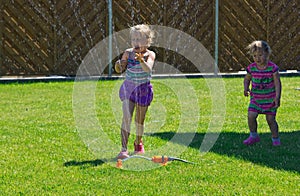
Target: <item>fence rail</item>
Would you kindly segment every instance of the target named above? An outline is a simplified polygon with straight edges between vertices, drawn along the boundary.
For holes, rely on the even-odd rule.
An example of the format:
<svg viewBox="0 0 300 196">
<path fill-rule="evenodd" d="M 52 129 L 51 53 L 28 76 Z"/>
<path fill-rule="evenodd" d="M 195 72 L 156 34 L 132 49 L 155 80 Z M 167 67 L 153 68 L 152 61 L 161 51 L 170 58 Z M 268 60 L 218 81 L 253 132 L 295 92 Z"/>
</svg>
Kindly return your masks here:
<svg viewBox="0 0 300 196">
<path fill-rule="evenodd" d="M 0 0 L 0 76 L 70 75 L 75 75 L 80 64 L 85 56 L 95 45 L 108 36 L 108 9 L 107 1 L 99 0 L 29 0 Z M 300 4 L 298 0 L 239 0 L 235 1 L 219 0 L 219 38 L 218 65 L 221 72 L 230 72 L 243 70 L 252 60 L 245 48 L 252 40 L 261 39 L 268 41 L 271 46 L 273 52 L 271 57 L 274 62 L 279 65 L 281 70 L 293 69 L 300 70 L 300 38 L 299 34 L 300 22 L 299 16 Z M 172 1 L 158 0 L 147 1 L 143 0 L 113 0 L 113 27 L 115 32 L 122 30 L 139 23 L 168 26 L 182 31 L 194 37 L 205 46 L 212 56 L 214 56 L 215 19 L 214 15 L 215 5 L 213 0 L 176 0 Z M 154 47 L 158 60 L 172 65 L 177 68 L 180 72 L 191 73 L 199 71 L 186 58 L 175 53 L 176 52 Z M 171 71 L 166 68 L 157 68 L 157 73 L 167 73 Z M 106 67 L 105 73 L 109 72 Z"/>
</svg>

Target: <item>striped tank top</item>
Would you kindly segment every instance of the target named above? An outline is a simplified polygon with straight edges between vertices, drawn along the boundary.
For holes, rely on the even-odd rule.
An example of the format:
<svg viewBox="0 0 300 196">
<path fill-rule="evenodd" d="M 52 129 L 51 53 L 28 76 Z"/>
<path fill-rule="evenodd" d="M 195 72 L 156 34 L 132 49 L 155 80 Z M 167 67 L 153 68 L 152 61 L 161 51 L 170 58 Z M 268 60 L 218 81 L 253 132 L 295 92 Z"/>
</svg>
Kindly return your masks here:
<svg viewBox="0 0 300 196">
<path fill-rule="evenodd" d="M 139 61 L 137 60 L 135 60 L 135 53 L 133 52 L 129 52 L 129 56 L 127 61 L 128 61 L 126 72 L 126 80 L 128 80 L 133 82 L 136 84 L 140 84 L 149 82 L 151 79 L 151 72 L 145 72 L 142 68 Z"/>
<path fill-rule="evenodd" d="M 260 70 L 257 65 L 258 64 L 254 63 L 250 64 L 246 69 L 247 73 L 251 75 L 251 80 L 252 84 L 250 95 L 250 101 L 249 110 L 258 111 L 262 113 L 272 113 L 276 111 L 276 110 L 277 109 L 273 108 L 274 104 L 274 99 L 276 96 L 275 85 L 273 77 L 273 74 L 277 72 L 279 69 L 277 65 L 272 62 L 269 61 L 267 66 L 266 69 Z"/>
</svg>

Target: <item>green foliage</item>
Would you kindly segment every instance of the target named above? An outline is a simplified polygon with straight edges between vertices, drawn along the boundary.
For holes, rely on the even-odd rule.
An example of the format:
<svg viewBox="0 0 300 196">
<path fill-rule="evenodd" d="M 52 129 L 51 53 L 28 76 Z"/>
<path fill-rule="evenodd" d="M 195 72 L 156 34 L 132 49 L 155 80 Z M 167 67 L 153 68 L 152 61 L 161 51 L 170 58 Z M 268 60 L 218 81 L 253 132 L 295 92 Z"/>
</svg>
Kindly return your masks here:
<svg viewBox="0 0 300 196">
<path fill-rule="evenodd" d="M 115 168 L 115 160 L 107 161 L 92 152 L 83 142 L 75 123 L 73 109 L 73 82 L 15 84 L 0 84 L 0 151 L 1 155 L 0 164 L 0 195 L 171 195 L 299 195 L 300 171 L 300 124 L 299 119 L 300 91 L 294 89 L 300 87 L 300 77 L 286 78 L 282 77 L 282 99 L 277 118 L 280 129 L 280 135 L 283 145 L 279 147 L 273 147 L 271 143 L 271 135 L 265 119 L 261 114 L 258 119 L 261 142 L 249 147 L 243 145 L 242 141 L 248 136 L 247 117 L 248 98 L 243 96 L 243 78 L 224 79 L 226 92 L 226 112 L 224 124 L 217 141 L 207 154 L 201 154 L 199 149 L 211 120 L 211 94 L 207 84 L 214 79 L 153 79 L 154 92 L 154 100 L 147 113 L 145 134 L 144 139 L 146 151 L 154 150 L 164 146 L 177 134 L 182 138 L 188 137 L 192 132 L 196 133 L 190 144 L 179 157 L 198 163 L 194 165 L 174 161 L 165 166 L 145 171 L 122 170 Z M 98 81 L 95 93 L 95 105 L 96 115 L 104 132 L 118 147 L 120 142 L 121 104 L 118 98 L 118 91 L 121 81 Z M 180 104 L 180 100 L 176 93 L 186 87 L 185 82 L 190 83 L 198 100 L 194 103 L 199 107 L 199 121 L 192 131 L 189 126 L 184 126 L 181 133 L 175 133 L 179 129 L 184 110 Z M 124 168 L 128 165 L 140 165 L 155 164 L 145 160 L 131 159 L 124 163 Z M 129 151 L 133 150 L 132 144 L 135 137 L 132 133 L 129 143 Z M 177 146 L 184 146 L 178 139 Z M 118 150 L 113 154 L 117 156 Z"/>
</svg>

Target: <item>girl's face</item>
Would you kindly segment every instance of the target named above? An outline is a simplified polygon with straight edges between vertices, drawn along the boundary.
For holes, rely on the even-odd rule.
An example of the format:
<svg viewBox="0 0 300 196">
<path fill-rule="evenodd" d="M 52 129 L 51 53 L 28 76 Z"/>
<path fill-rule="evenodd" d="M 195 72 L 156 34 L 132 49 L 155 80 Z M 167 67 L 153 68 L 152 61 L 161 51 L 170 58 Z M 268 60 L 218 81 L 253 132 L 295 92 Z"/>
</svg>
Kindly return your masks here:
<svg viewBox="0 0 300 196">
<path fill-rule="evenodd" d="M 132 47 L 133 47 L 135 52 L 141 52 L 145 51 L 148 47 L 148 39 L 142 34 L 138 32 L 133 32 L 131 35 L 131 41 Z"/>
<path fill-rule="evenodd" d="M 267 53 L 261 50 L 257 50 L 253 52 L 253 59 L 256 64 L 261 67 L 265 66 L 265 64 L 266 66 L 268 61 L 269 55 Z"/>
</svg>

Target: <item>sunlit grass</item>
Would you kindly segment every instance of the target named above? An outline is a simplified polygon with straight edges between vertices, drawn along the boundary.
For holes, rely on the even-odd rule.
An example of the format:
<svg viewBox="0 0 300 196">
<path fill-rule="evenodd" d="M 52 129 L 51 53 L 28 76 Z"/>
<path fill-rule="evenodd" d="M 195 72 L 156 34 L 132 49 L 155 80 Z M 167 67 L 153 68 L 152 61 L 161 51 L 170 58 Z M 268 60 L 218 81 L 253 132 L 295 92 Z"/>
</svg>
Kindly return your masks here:
<svg viewBox="0 0 300 196">
<path fill-rule="evenodd" d="M 144 139 L 146 151 L 154 150 L 167 144 L 176 133 L 181 123 L 183 113 L 177 93 L 182 89 L 191 85 L 193 89 L 191 94 L 197 97 L 195 104 L 199 107 L 199 120 L 196 127 L 192 130 L 187 126 L 183 127 L 182 138 L 187 137 L 190 132 L 196 134 L 188 147 L 179 157 L 198 163 L 196 165 L 173 162 L 164 167 L 143 171 L 131 171 L 121 170 L 114 167 L 114 162 L 107 163 L 85 146 L 76 126 L 73 110 L 73 82 L 50 83 L 0 84 L 0 151 L 1 155 L 0 164 L 0 195 L 112 195 L 216 195 L 299 195 L 300 171 L 300 123 L 299 119 L 300 91 L 294 89 L 300 88 L 300 77 L 282 78 L 283 88 L 281 106 L 278 111 L 277 119 L 279 123 L 282 146 L 276 148 L 271 145 L 271 134 L 263 116 L 259 117 L 259 132 L 261 136 L 261 142 L 251 147 L 244 146 L 242 142 L 248 135 L 247 118 L 246 120 L 248 99 L 243 96 L 243 87 L 242 78 L 224 79 L 226 92 L 226 111 L 224 124 L 218 140 L 208 153 L 201 155 L 199 149 L 211 119 L 211 94 L 207 84 L 212 79 L 179 79 L 153 80 L 155 94 L 153 102 L 149 109 L 146 121 L 146 127 Z M 118 87 L 122 81 L 98 81 L 95 96 L 95 104 L 96 116 L 100 123 L 102 129 L 118 147 L 120 140 L 121 104 L 118 98 Z M 140 165 L 155 164 L 144 160 L 132 159 L 124 163 L 124 168 L 128 165 Z M 129 143 L 130 152 L 132 150 L 135 130 L 133 125 Z M 119 149 L 111 154 L 117 155 Z M 167 155 L 172 156 L 172 151 Z"/>
</svg>

